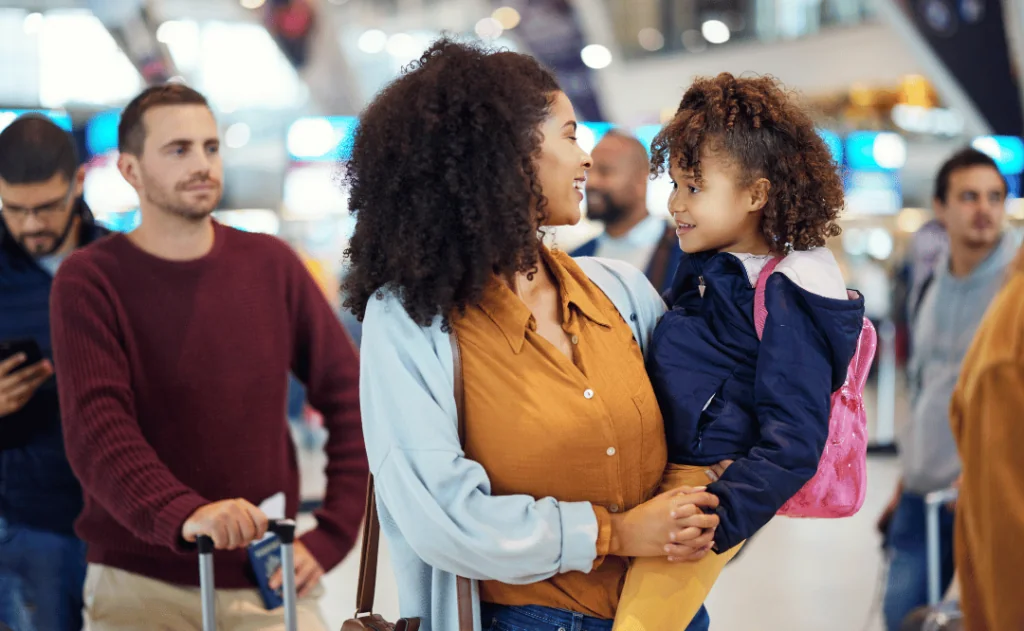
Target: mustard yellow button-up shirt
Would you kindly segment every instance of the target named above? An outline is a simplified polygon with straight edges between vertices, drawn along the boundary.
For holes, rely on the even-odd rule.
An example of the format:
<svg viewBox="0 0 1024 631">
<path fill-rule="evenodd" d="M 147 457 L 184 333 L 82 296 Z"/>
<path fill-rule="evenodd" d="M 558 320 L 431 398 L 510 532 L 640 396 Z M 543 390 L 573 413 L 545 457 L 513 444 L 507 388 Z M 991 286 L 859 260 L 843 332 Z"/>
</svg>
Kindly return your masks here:
<svg viewBox="0 0 1024 631">
<path fill-rule="evenodd" d="M 592 503 L 599 523 L 598 560 L 590 573 L 569 572 L 532 585 L 509 585 L 491 581 L 480 582 L 481 601 L 507 605 L 537 605 L 569 610 L 604 619 L 613 619 L 628 565 L 627 559 L 607 556 L 611 536 L 609 512 L 627 511 L 652 497 L 667 464 L 663 420 L 638 347 L 630 328 L 611 302 L 567 254 L 544 250 L 543 261 L 554 275 L 561 296 L 564 331 L 571 337 L 573 352 L 571 361 L 537 332 L 535 318 L 523 302 L 504 284 L 495 279 L 479 303 L 454 322 L 462 347 L 465 393 L 466 456 L 480 462 L 490 477 L 493 495 L 518 494 Z"/>
</svg>

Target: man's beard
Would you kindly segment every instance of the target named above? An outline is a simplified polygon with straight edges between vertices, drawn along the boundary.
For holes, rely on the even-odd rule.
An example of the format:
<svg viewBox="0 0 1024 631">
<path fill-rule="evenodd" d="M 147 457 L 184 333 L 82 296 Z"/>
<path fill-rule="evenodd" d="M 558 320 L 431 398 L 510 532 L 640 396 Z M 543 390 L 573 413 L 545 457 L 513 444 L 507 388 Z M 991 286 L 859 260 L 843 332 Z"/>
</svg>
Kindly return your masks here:
<svg viewBox="0 0 1024 631">
<path fill-rule="evenodd" d="M 186 204 L 176 195 L 185 191 L 186 187 L 196 183 L 194 180 L 177 185 L 173 192 L 168 193 L 155 187 L 146 187 L 146 197 L 149 202 L 170 214 L 192 221 L 201 221 L 211 216 L 220 200 L 219 192 L 212 200 L 206 202 L 200 202 L 196 204 Z"/>
<path fill-rule="evenodd" d="M 629 212 L 629 208 L 616 202 L 609 193 L 596 191 L 592 192 L 588 191 L 587 195 L 588 203 L 588 218 L 592 220 L 600 222 L 606 225 L 613 225 L 625 219 Z M 595 199 L 596 197 L 601 203 L 600 211 L 590 206 L 590 200 Z"/>
<path fill-rule="evenodd" d="M 74 227 L 77 213 L 73 211 L 66 224 L 63 232 L 57 232 L 49 230 L 41 230 L 36 232 L 23 234 L 18 237 L 17 241 L 24 251 L 28 253 L 31 257 L 38 259 L 52 255 L 62 248 Z M 52 244 L 47 247 L 40 249 L 31 249 L 28 245 L 28 239 L 43 237 L 51 240 Z"/>
<path fill-rule="evenodd" d="M 22 249 L 34 258 L 39 258 L 51 255 L 61 247 L 62 243 L 61 235 L 55 232 L 49 231 L 41 231 L 33 233 L 21 235 L 17 240 Z M 52 240 L 52 245 L 43 249 L 31 249 L 28 245 L 28 239 L 44 237 Z"/>
</svg>

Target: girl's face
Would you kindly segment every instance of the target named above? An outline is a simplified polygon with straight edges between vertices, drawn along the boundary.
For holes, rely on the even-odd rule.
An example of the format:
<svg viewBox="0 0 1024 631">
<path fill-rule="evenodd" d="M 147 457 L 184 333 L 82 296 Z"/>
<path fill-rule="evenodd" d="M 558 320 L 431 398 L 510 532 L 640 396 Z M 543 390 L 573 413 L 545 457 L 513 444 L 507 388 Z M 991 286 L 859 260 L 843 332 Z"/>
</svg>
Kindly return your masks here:
<svg viewBox="0 0 1024 631">
<path fill-rule="evenodd" d="M 553 98 L 550 114 L 540 128 L 543 138 L 540 153 L 536 160 L 537 175 L 542 192 L 547 201 L 544 211 L 546 215 L 545 226 L 575 225 L 581 218 L 580 205 L 583 199 L 583 193 L 587 170 L 591 167 L 591 156 L 577 144 L 576 137 L 577 123 L 574 110 L 567 96 L 561 92 L 556 92 Z"/>
<path fill-rule="evenodd" d="M 669 201 L 669 210 L 677 226 L 677 234 L 681 249 L 688 254 L 711 251 L 759 254 L 769 254 L 769 248 L 760 227 L 762 213 L 770 188 L 769 181 L 761 177 L 748 187 L 741 186 L 738 170 L 718 152 L 704 151 L 701 160 L 701 181 L 697 181 L 692 170 L 683 170 L 673 160 L 669 172 L 674 186 Z"/>
</svg>

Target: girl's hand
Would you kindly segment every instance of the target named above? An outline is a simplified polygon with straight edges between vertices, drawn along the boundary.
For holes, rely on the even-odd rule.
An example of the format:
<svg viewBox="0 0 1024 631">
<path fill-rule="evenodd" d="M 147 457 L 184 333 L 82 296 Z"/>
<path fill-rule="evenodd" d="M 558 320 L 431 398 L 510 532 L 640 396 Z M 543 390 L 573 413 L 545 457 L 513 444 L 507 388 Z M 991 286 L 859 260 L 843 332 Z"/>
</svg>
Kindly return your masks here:
<svg viewBox="0 0 1024 631">
<path fill-rule="evenodd" d="M 710 548 L 710 537 L 720 521 L 717 515 L 704 513 L 703 508 L 716 509 L 719 503 L 717 496 L 706 492 L 706 487 L 682 487 L 662 494 L 623 514 L 612 515 L 612 539 L 609 553 L 616 556 L 629 557 L 669 557 L 680 560 L 695 560 L 704 556 Z"/>
<path fill-rule="evenodd" d="M 713 482 L 717 482 L 724 474 L 726 470 L 734 461 L 732 460 L 724 460 L 715 465 L 711 465 L 705 472 Z"/>
</svg>

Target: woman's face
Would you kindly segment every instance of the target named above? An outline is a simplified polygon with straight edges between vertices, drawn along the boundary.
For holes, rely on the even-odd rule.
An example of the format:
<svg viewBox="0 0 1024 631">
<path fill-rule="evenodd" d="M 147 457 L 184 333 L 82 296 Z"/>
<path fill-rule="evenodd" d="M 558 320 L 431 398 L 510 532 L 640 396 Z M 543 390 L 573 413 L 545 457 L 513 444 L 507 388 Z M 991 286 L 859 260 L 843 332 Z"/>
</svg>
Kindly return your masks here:
<svg viewBox="0 0 1024 631">
<path fill-rule="evenodd" d="M 587 170 L 591 167 L 591 156 L 576 143 L 577 122 L 572 104 L 563 92 L 557 92 L 554 96 L 549 116 L 541 126 L 540 130 L 543 136 L 540 153 L 536 160 L 537 175 L 543 194 L 547 201 L 544 211 L 546 218 L 543 225 L 551 226 L 574 225 L 581 219 L 580 205 L 583 199 L 583 193 Z"/>
</svg>

